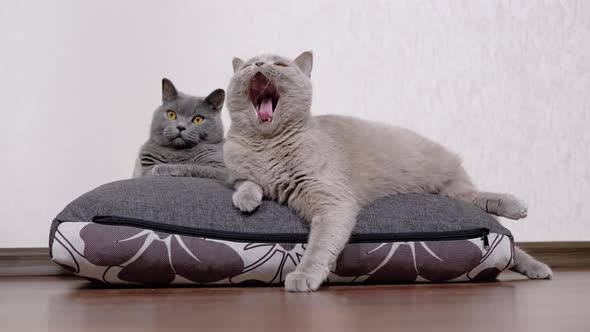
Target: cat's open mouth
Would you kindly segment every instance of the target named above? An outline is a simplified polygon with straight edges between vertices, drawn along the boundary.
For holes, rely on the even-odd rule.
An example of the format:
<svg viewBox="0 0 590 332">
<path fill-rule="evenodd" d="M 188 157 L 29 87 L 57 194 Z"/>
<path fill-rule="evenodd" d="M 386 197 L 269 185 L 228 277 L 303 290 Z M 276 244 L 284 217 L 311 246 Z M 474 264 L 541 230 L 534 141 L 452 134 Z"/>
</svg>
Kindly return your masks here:
<svg viewBox="0 0 590 332">
<path fill-rule="evenodd" d="M 249 93 L 251 102 L 255 108 L 258 117 L 259 123 L 272 123 L 273 115 L 277 105 L 279 98 L 278 90 L 275 86 L 266 76 L 261 73 L 257 73 L 251 80 Z"/>
</svg>

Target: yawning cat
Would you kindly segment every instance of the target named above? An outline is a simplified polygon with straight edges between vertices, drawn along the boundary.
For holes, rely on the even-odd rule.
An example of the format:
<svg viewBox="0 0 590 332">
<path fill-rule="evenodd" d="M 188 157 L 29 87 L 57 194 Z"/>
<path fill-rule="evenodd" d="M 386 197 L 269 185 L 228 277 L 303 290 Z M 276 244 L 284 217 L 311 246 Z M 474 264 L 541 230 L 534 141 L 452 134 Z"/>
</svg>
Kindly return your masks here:
<svg viewBox="0 0 590 332">
<path fill-rule="evenodd" d="M 433 193 L 448 196 L 471 203 L 489 213 L 519 220 L 527 215 L 526 204 L 511 195 L 478 191 L 473 185 L 458 157 L 441 146 L 408 130 L 345 116 L 311 116 L 310 111 L 312 96 L 312 86 L 310 78 L 312 67 L 312 53 L 305 52 L 292 61 L 277 55 L 260 55 L 245 62 L 237 58 L 233 60 L 234 74 L 229 85 L 227 103 L 232 121 L 224 147 L 224 161 L 236 190 L 233 196 L 233 204 L 242 211 L 253 212 L 260 204 L 263 196 L 286 204 L 312 225 L 305 254 L 295 270 L 286 277 L 285 286 L 288 291 L 315 291 L 328 275 L 330 267 L 348 241 L 360 208 L 383 196 L 401 193 Z M 517 248 L 515 256 L 515 270 L 532 278 L 549 278 L 552 270 Z"/>
</svg>

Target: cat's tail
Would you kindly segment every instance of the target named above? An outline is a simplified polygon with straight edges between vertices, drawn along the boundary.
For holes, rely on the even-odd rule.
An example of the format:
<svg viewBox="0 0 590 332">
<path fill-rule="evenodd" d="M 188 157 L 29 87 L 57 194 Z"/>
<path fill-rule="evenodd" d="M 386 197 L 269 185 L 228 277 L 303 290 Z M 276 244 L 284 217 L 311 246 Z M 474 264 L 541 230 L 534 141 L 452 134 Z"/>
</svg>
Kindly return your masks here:
<svg viewBox="0 0 590 332">
<path fill-rule="evenodd" d="M 530 279 L 551 279 L 553 275 L 551 268 L 547 265 L 537 260 L 515 245 L 514 260 L 514 264 L 509 270 L 522 274 Z"/>
</svg>

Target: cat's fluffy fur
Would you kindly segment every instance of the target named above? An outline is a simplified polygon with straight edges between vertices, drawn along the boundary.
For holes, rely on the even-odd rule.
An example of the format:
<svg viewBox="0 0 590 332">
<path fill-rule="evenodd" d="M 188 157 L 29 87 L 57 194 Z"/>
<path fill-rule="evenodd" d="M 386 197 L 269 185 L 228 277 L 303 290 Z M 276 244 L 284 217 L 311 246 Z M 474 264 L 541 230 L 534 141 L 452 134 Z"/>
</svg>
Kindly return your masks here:
<svg viewBox="0 0 590 332">
<path fill-rule="evenodd" d="M 141 148 L 134 171 L 134 177 L 143 176 L 188 176 L 221 179 L 226 179 L 226 172 L 223 162 L 223 126 L 221 118 L 221 111 L 225 97 L 225 92 L 221 89 L 217 89 L 204 98 L 188 95 L 178 91 L 170 80 L 163 78 L 162 83 L 162 105 L 154 110 L 149 139 Z M 201 123 L 194 123 L 195 116 L 203 119 Z M 174 112 L 173 118 L 168 117 L 167 112 Z"/>
<path fill-rule="evenodd" d="M 448 196 L 471 203 L 489 213 L 514 219 L 524 218 L 528 210 L 522 201 L 510 195 L 477 191 L 462 166 L 459 158 L 440 145 L 405 129 L 361 120 L 356 118 L 335 115 L 311 116 L 312 87 L 310 77 L 312 66 L 312 53 L 305 52 L 292 61 L 277 55 L 261 55 L 247 61 L 234 59 L 234 74 L 229 85 L 227 103 L 232 121 L 224 148 L 224 160 L 236 189 L 233 198 L 234 205 L 242 211 L 251 212 L 258 207 L 263 196 L 286 204 L 312 225 L 305 254 L 295 271 L 286 276 L 285 286 L 288 291 L 312 291 L 317 289 L 327 276 L 330 268 L 348 240 L 361 207 L 383 196 L 401 193 L 435 193 Z M 551 269 L 517 249 L 515 270 L 533 278 L 547 278 L 551 276 Z M 262 113 L 264 100 L 272 101 L 273 109 L 271 122 Z M 272 89 L 260 88 L 253 94 L 255 76 Z"/>
</svg>

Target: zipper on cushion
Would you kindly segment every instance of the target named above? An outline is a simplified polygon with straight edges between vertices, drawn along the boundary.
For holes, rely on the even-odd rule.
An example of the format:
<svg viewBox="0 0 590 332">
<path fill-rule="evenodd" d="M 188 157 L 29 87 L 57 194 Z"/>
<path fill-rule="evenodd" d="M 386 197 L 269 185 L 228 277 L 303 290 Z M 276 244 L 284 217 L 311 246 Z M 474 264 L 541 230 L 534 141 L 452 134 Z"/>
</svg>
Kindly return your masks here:
<svg viewBox="0 0 590 332">
<path fill-rule="evenodd" d="M 482 237 L 483 244 L 483 248 L 487 251 L 488 251 L 490 247 L 489 244 L 488 234 L 484 234 Z"/>
<path fill-rule="evenodd" d="M 240 242 L 285 243 L 303 243 L 307 242 L 307 234 L 271 233 L 273 234 L 255 233 L 250 233 L 204 229 L 175 225 L 162 224 L 138 219 L 124 217 L 102 216 L 93 217 L 93 222 L 99 224 L 121 226 L 128 226 L 167 233 Z M 489 229 L 485 228 L 475 228 L 477 229 L 443 232 L 427 232 L 393 233 L 353 234 L 348 243 L 374 243 L 397 242 L 431 241 L 448 240 L 460 240 L 480 238 L 484 243 L 484 249 L 489 250 L 489 240 L 488 242 Z"/>
</svg>

